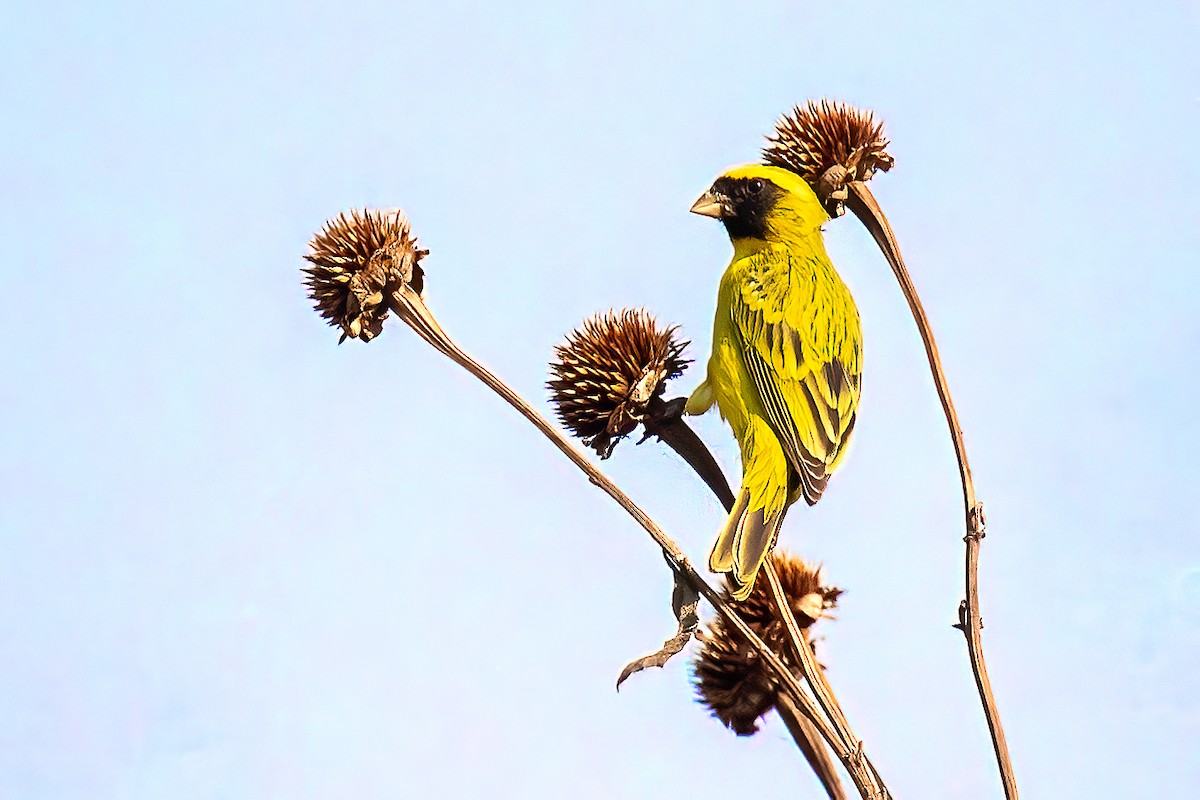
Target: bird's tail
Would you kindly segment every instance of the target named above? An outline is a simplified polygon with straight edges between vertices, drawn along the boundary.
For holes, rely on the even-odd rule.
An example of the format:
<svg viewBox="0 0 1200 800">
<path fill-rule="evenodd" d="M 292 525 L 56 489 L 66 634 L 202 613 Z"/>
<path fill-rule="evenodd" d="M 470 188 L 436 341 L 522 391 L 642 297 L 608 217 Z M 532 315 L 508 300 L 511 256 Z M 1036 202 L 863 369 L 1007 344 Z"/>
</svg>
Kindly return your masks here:
<svg viewBox="0 0 1200 800">
<path fill-rule="evenodd" d="M 768 556 L 778 536 L 779 527 L 783 517 L 782 510 L 768 515 L 764 509 L 751 509 L 747 506 L 751 491 L 744 489 L 721 531 L 710 556 L 709 567 L 714 572 L 726 573 L 734 587 L 733 595 L 736 600 L 745 600 L 752 591 L 758 571 Z"/>
<path fill-rule="evenodd" d="M 749 596 L 760 568 L 775 544 L 789 500 L 789 466 L 781 447 L 768 428 L 764 435 L 754 436 L 756 432 L 752 423 L 743 440 L 743 483 L 734 506 L 718 536 L 710 557 L 709 566 L 713 572 L 727 573 L 733 586 L 735 599 L 742 600 Z"/>
</svg>

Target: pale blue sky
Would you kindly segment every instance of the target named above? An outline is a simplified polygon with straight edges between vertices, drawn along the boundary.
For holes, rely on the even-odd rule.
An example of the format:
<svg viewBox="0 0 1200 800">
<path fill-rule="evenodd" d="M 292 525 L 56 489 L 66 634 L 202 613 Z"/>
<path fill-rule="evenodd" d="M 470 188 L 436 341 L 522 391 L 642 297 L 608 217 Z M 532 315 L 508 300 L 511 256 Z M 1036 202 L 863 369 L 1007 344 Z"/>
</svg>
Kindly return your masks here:
<svg viewBox="0 0 1200 800">
<path fill-rule="evenodd" d="M 643 304 L 706 350 L 718 276 L 730 250 L 721 228 L 686 209 L 724 166 L 756 158 L 762 135 L 792 103 L 827 95 L 875 108 L 886 121 L 898 167 L 873 183 L 893 222 L 939 337 L 990 524 L 982 565 L 986 651 L 1026 798 L 1180 796 L 1200 783 L 1200 539 L 1195 518 L 1197 419 L 1200 80 L 1195 3 L 1124 9 L 1113 4 L 609 3 L 272 4 L 242 1 L 197 3 L 16 4 L 0 13 L 0 266 L 9 294 L 0 318 L 0 486 L 0 798 L 648 797 L 818 797 L 780 723 L 738 740 L 696 706 L 683 659 L 612 690 L 618 669 L 669 634 L 669 575 L 645 534 L 498 400 L 398 325 L 372 345 L 344 344 L 311 313 L 298 273 L 307 240 L 326 218 L 354 205 L 404 206 L 426 247 L 429 302 L 460 342 L 540 405 L 551 346 L 590 312 Z M 826 564 L 828 578 L 848 590 L 821 655 L 851 719 L 898 798 L 1000 796 L 961 636 L 950 628 L 961 592 L 961 524 L 955 466 L 916 333 L 884 261 L 855 221 L 830 224 L 828 247 L 859 302 L 865 329 L 865 392 L 854 452 L 820 505 L 789 516 L 783 544 Z M 685 467 L 657 445 L 625 445 L 604 467 L 701 562 L 723 514 Z M 715 417 L 699 425 L 732 475 L 737 451 Z M 700 377 L 694 367 L 675 386 L 687 392 Z"/>
</svg>

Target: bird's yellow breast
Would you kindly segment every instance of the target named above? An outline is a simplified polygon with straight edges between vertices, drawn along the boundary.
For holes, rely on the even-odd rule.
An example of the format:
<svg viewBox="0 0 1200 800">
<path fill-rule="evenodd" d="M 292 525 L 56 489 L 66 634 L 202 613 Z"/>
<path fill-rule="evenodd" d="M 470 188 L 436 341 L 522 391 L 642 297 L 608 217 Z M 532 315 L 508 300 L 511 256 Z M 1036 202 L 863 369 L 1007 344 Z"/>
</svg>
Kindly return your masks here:
<svg viewBox="0 0 1200 800">
<path fill-rule="evenodd" d="M 743 436 L 751 417 L 770 418 L 761 394 L 748 368 L 747 349 L 754 349 L 768 369 L 766 377 L 786 403 L 803 440 L 809 434 L 813 450 L 821 450 L 815 430 L 824 422 L 808 413 L 808 404 L 797 395 L 797 386 L 812 374 L 835 362 L 845 366 L 850 384 L 839 391 L 835 386 L 826 399 L 841 419 L 833 424 L 833 445 L 826 462 L 831 469 L 836 464 L 843 425 L 856 413 L 861 354 L 861 325 L 854 300 L 827 256 L 818 231 L 783 244 L 758 240 L 734 240 L 735 256 L 721 279 L 713 331 L 713 347 L 707 371 L 713 399 L 738 438 Z M 813 381 L 824 388 L 829 385 L 823 373 Z"/>
</svg>

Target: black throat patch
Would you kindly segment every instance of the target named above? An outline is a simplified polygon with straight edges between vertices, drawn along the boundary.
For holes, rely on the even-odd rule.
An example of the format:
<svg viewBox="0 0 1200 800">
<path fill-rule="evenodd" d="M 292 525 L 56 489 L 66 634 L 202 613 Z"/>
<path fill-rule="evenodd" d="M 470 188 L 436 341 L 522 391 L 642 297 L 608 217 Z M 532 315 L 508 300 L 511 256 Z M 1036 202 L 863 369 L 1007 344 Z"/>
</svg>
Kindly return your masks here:
<svg viewBox="0 0 1200 800">
<path fill-rule="evenodd" d="M 728 198 L 731 212 L 723 221 L 731 239 L 746 238 L 766 239 L 768 232 L 767 219 L 784 192 L 778 185 L 764 178 L 720 178 L 713 184 L 712 191 Z"/>
</svg>

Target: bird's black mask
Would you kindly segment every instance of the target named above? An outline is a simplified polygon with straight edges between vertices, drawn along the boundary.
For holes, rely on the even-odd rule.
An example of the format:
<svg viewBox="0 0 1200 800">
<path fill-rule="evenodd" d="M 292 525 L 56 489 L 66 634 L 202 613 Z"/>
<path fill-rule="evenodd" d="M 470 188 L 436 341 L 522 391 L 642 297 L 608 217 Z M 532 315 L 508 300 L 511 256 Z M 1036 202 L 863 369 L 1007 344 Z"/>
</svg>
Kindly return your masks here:
<svg viewBox="0 0 1200 800">
<path fill-rule="evenodd" d="M 713 184 L 711 192 L 727 199 L 728 212 L 721 217 L 731 239 L 746 238 L 766 239 L 768 231 L 768 217 L 784 192 L 779 186 L 769 180 L 758 178 L 720 178 Z"/>
</svg>

